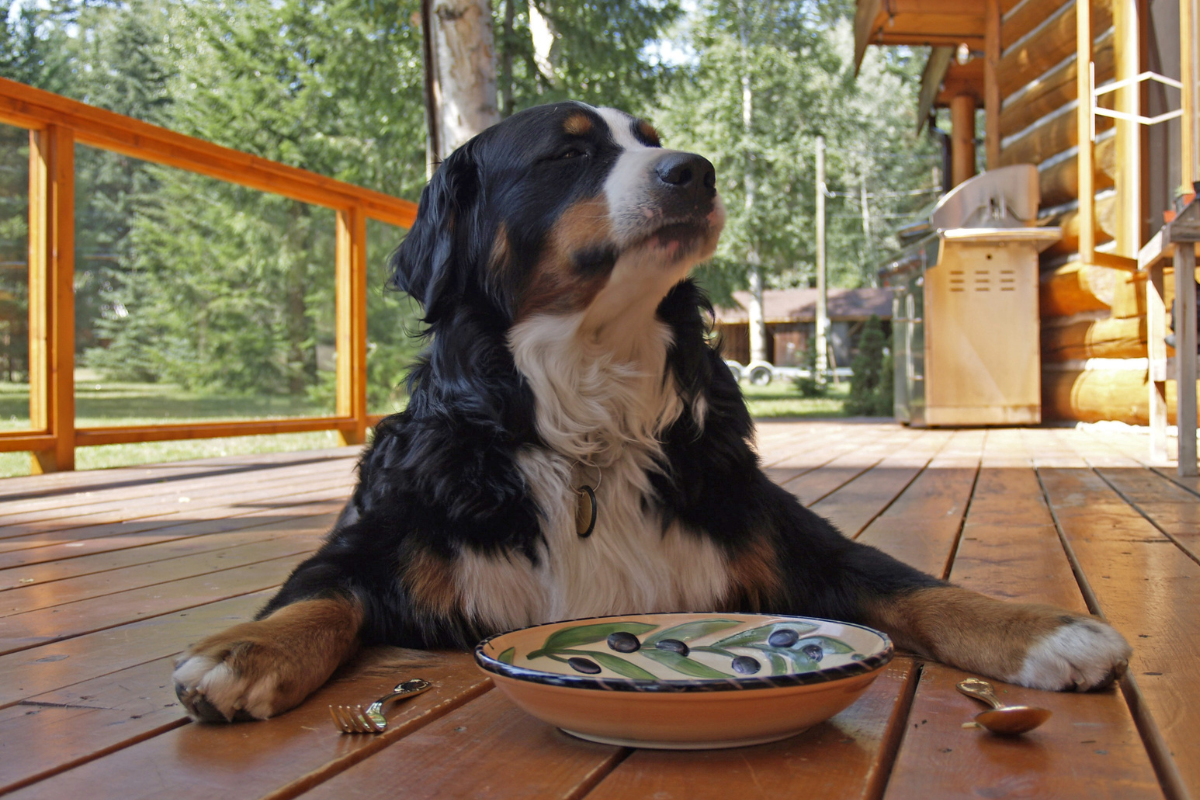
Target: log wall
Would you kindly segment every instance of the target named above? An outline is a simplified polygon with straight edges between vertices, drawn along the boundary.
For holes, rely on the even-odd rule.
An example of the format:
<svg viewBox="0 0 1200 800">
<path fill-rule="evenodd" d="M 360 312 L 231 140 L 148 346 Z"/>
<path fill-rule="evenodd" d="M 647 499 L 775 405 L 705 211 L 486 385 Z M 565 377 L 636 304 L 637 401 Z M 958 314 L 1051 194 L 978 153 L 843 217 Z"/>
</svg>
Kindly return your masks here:
<svg viewBox="0 0 1200 800">
<path fill-rule="evenodd" d="M 1001 109 L 998 117 L 1001 139 L 1000 165 L 1031 163 L 1039 167 L 1043 222 L 1063 227 L 1063 239 L 1043 253 L 1039 298 L 1042 322 L 1043 418 L 1086 421 L 1115 420 L 1144 424 L 1148 421 L 1147 344 L 1143 283 L 1135 273 L 1080 261 L 1078 134 L 1077 113 L 1076 0 L 1042 0 L 1020 4 L 1002 17 L 999 74 Z M 1119 137 L 1128 136 L 1108 117 L 1096 117 L 1094 145 L 1095 240 L 1100 252 L 1110 250 L 1119 232 Z M 1094 69 L 1098 86 L 1114 79 L 1127 32 L 1114 28 L 1112 0 L 1091 0 Z"/>
</svg>

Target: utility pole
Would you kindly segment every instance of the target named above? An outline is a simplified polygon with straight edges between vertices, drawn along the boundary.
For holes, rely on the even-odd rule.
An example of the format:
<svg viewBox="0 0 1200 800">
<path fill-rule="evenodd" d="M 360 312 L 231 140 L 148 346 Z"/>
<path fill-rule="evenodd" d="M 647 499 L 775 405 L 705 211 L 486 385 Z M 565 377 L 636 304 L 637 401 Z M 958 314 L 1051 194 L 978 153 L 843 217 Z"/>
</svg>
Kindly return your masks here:
<svg viewBox="0 0 1200 800">
<path fill-rule="evenodd" d="M 825 144 L 823 136 L 817 135 L 816 140 L 816 208 L 817 248 L 816 265 L 818 294 L 816 322 L 816 356 L 817 382 L 823 385 L 826 381 L 828 343 L 827 338 L 828 330 L 825 243 Z"/>
</svg>

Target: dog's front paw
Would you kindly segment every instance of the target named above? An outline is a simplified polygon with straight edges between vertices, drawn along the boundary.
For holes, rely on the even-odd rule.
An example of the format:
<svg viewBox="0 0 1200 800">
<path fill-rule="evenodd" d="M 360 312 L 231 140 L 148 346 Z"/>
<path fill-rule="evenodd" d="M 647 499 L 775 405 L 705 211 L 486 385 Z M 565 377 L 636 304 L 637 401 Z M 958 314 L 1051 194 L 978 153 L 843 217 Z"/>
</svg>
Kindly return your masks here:
<svg viewBox="0 0 1200 800">
<path fill-rule="evenodd" d="M 217 722 L 238 719 L 266 719 L 282 711 L 278 689 L 281 676 L 272 654 L 264 652 L 260 643 L 219 635 L 195 646 L 177 660 L 173 678 L 177 696 L 190 715 L 199 720 Z"/>
<path fill-rule="evenodd" d="M 193 646 L 177 660 L 173 677 L 177 696 L 192 717 L 205 721 L 231 721 L 237 719 L 266 719 L 295 707 L 320 686 L 355 649 L 362 616 L 357 604 L 350 600 L 305 600 L 287 605 L 262 620 L 238 625 Z"/>
<path fill-rule="evenodd" d="M 1125 673 L 1132 649 L 1119 632 L 1095 618 L 1063 614 L 1060 618 L 1063 624 L 1031 643 L 1018 674 L 1010 677 L 1011 682 L 1038 689 L 1064 691 L 1086 691 L 1105 687 Z"/>
</svg>

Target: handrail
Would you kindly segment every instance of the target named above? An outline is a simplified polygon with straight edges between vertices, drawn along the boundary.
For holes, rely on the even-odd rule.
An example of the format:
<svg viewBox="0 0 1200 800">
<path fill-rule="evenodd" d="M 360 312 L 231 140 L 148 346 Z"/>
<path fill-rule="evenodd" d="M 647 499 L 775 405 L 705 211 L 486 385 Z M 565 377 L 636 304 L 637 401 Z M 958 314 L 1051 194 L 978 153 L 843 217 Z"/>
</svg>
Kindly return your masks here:
<svg viewBox="0 0 1200 800">
<path fill-rule="evenodd" d="M 366 222 L 368 218 L 405 228 L 411 227 L 418 209 L 415 203 L 192 137 L 0 77 L 0 122 L 30 130 L 30 391 L 31 429 L 0 432 L 0 452 L 30 450 L 34 473 L 74 469 L 74 448 L 81 446 L 335 429 L 343 445 L 363 443 L 367 428 L 380 418 L 366 413 Z M 335 268 L 336 406 L 335 416 L 76 428 L 74 417 L 74 146 L 77 142 L 335 210 L 337 217 Z"/>
</svg>

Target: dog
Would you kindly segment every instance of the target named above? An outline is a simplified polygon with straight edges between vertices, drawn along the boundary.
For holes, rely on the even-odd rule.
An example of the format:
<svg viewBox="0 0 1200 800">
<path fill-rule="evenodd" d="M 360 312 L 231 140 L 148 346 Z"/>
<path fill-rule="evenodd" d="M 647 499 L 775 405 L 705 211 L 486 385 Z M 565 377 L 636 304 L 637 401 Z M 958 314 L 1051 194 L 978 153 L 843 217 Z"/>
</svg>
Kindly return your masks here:
<svg viewBox="0 0 1200 800">
<path fill-rule="evenodd" d="M 1132 649 L 1117 631 L 1097 619 L 1046 606 L 1001 602 L 936 579 L 843 535 L 763 474 L 753 446 L 753 426 L 738 387 L 709 338 L 711 306 L 687 273 L 714 253 L 725 219 L 712 164 L 700 155 L 664 149 L 652 125 L 616 110 L 559 102 L 522 111 L 473 138 L 444 161 L 422 193 L 415 224 L 392 257 L 393 284 L 422 303 L 428 346 L 410 375 L 408 408 L 381 421 L 360 461 L 357 487 L 321 549 L 298 567 L 256 618 L 196 643 L 179 658 L 173 677 L 179 699 L 199 720 L 267 719 L 301 703 L 362 645 L 465 649 L 492 633 L 555 620 L 655 611 L 742 611 L 805 615 L 863 623 L 883 630 L 902 648 L 975 673 L 1044 690 L 1088 690 L 1106 686 L 1124 671 Z"/>
</svg>

